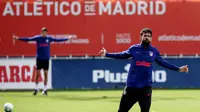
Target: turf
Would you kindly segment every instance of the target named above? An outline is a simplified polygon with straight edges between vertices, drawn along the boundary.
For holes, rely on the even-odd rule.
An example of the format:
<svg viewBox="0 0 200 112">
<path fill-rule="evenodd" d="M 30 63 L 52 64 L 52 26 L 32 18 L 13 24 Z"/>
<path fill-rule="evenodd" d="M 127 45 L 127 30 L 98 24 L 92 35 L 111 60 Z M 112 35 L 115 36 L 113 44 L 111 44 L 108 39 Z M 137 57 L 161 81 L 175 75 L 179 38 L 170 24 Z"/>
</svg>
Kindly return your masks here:
<svg viewBox="0 0 200 112">
<path fill-rule="evenodd" d="M 0 112 L 3 112 L 3 104 L 7 102 L 9 102 L 13 103 L 15 107 L 14 112 L 117 112 L 118 106 L 122 91 L 116 90 L 112 90 L 106 91 L 100 90 L 102 91 L 55 91 L 49 92 L 49 96 L 42 96 L 41 93 L 36 96 L 32 96 L 32 92 L 0 92 Z M 151 112 L 199 112 L 200 106 L 200 90 L 154 90 L 153 93 Z M 137 104 L 129 111 L 132 112 L 140 112 L 140 110 L 138 104 Z"/>
</svg>

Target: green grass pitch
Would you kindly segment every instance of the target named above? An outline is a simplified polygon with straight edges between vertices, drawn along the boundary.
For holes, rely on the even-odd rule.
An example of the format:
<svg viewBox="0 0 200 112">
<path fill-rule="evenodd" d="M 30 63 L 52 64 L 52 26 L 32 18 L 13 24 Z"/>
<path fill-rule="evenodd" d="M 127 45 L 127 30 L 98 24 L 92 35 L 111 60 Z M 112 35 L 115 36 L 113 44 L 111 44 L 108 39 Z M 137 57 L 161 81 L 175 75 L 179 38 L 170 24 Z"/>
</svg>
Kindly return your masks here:
<svg viewBox="0 0 200 112">
<path fill-rule="evenodd" d="M 36 96 L 32 96 L 32 92 L 0 92 L 0 112 L 3 112 L 3 107 L 4 103 L 9 102 L 14 104 L 14 112 L 117 112 L 118 107 L 120 99 L 122 92 L 122 90 L 111 90 L 103 91 L 105 90 L 101 90 L 97 91 L 49 91 L 49 96 L 42 96 L 41 93 Z M 200 110 L 200 90 L 153 90 L 152 104 L 150 112 L 199 112 Z M 138 104 L 134 104 L 136 105 L 129 111 L 132 112 L 140 112 L 140 110 Z"/>
</svg>

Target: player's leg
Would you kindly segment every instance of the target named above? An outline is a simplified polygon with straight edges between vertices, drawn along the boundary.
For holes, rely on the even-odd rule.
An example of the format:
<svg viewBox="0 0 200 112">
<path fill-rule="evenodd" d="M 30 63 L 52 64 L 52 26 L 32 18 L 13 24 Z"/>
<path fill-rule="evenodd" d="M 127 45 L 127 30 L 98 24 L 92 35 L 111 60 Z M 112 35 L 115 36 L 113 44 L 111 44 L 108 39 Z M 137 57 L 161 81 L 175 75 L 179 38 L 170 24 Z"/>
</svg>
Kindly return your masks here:
<svg viewBox="0 0 200 112">
<path fill-rule="evenodd" d="M 131 108 L 137 101 L 137 97 L 136 93 L 133 92 L 135 91 L 129 88 L 125 88 L 123 93 L 122 96 L 120 103 L 119 109 L 118 112 L 128 112 Z"/>
<path fill-rule="evenodd" d="M 43 70 L 44 68 L 44 86 L 43 93 L 41 94 L 46 95 L 47 95 L 47 90 L 48 76 L 49 62 L 49 60 L 45 60 L 44 63 Z"/>
<path fill-rule="evenodd" d="M 42 95 L 43 93 L 43 95 L 47 95 L 47 88 L 48 76 L 48 70 L 44 70 L 44 87 Z"/>
<path fill-rule="evenodd" d="M 140 95 L 139 100 L 139 105 L 141 109 L 141 112 L 149 112 L 150 111 L 151 101 L 152 91 L 151 87 L 146 87 L 148 88 L 143 89 Z"/>
<path fill-rule="evenodd" d="M 37 94 L 39 91 L 38 85 L 39 81 L 38 81 L 40 73 L 42 66 L 41 68 L 41 64 L 40 60 L 36 60 L 36 69 L 35 82 L 35 89 L 33 93 L 33 95 L 37 95 Z"/>
<path fill-rule="evenodd" d="M 38 86 L 39 81 L 38 81 L 40 73 L 41 70 L 36 70 L 36 74 L 35 79 L 36 89 L 39 89 Z"/>
</svg>

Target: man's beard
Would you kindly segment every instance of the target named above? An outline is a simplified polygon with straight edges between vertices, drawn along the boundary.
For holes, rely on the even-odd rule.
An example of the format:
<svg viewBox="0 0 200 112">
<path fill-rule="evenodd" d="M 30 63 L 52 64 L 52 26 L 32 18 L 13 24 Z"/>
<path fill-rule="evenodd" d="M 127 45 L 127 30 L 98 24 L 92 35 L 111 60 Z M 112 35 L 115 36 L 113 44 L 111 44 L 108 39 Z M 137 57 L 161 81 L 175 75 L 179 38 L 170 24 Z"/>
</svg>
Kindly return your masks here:
<svg viewBox="0 0 200 112">
<path fill-rule="evenodd" d="M 148 47 L 150 44 L 150 42 L 145 40 L 143 42 L 142 40 L 142 44 L 144 47 Z"/>
</svg>

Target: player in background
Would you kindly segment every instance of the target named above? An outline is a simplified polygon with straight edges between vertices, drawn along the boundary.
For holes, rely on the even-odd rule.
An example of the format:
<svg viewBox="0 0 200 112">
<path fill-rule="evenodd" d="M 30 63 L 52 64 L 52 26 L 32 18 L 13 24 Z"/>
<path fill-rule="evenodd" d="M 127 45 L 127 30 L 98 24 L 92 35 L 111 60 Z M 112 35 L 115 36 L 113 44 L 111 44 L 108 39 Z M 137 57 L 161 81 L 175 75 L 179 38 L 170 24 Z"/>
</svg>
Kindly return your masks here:
<svg viewBox="0 0 200 112">
<path fill-rule="evenodd" d="M 33 93 L 33 95 L 37 95 L 37 94 L 39 91 L 38 84 L 38 80 L 40 73 L 41 69 L 43 69 L 44 75 L 44 88 L 42 93 L 43 95 L 47 95 L 47 89 L 48 73 L 49 68 L 50 52 L 50 43 L 53 42 L 61 42 L 66 41 L 74 37 L 72 36 L 71 36 L 63 38 L 54 38 L 50 36 L 47 35 L 48 31 L 49 30 L 45 27 L 44 26 L 41 30 L 41 35 L 39 35 L 29 38 L 19 38 L 19 37 L 14 35 L 13 38 L 13 39 L 23 41 L 36 41 L 37 45 L 37 49 L 36 62 L 36 68 L 37 70 L 35 79 L 36 83 L 35 89 Z"/>
<path fill-rule="evenodd" d="M 141 42 L 142 43 L 131 46 L 128 50 L 122 52 L 116 53 L 107 53 L 106 49 L 102 48 L 100 52 L 101 55 L 104 56 L 117 59 L 125 59 L 132 58 L 132 60 L 128 75 L 126 86 L 122 95 L 118 112 L 128 112 L 135 103 L 138 102 L 141 110 L 141 112 L 149 112 L 151 104 L 152 88 L 152 71 L 153 67 L 152 64 L 154 61 L 161 66 L 162 66 L 168 69 L 181 72 L 188 72 L 189 70 L 187 66 L 187 65 L 179 67 L 172 64 L 163 59 L 157 49 L 151 45 L 152 39 L 152 33 L 151 29 L 147 28 L 144 28 L 140 33 Z"/>
</svg>

